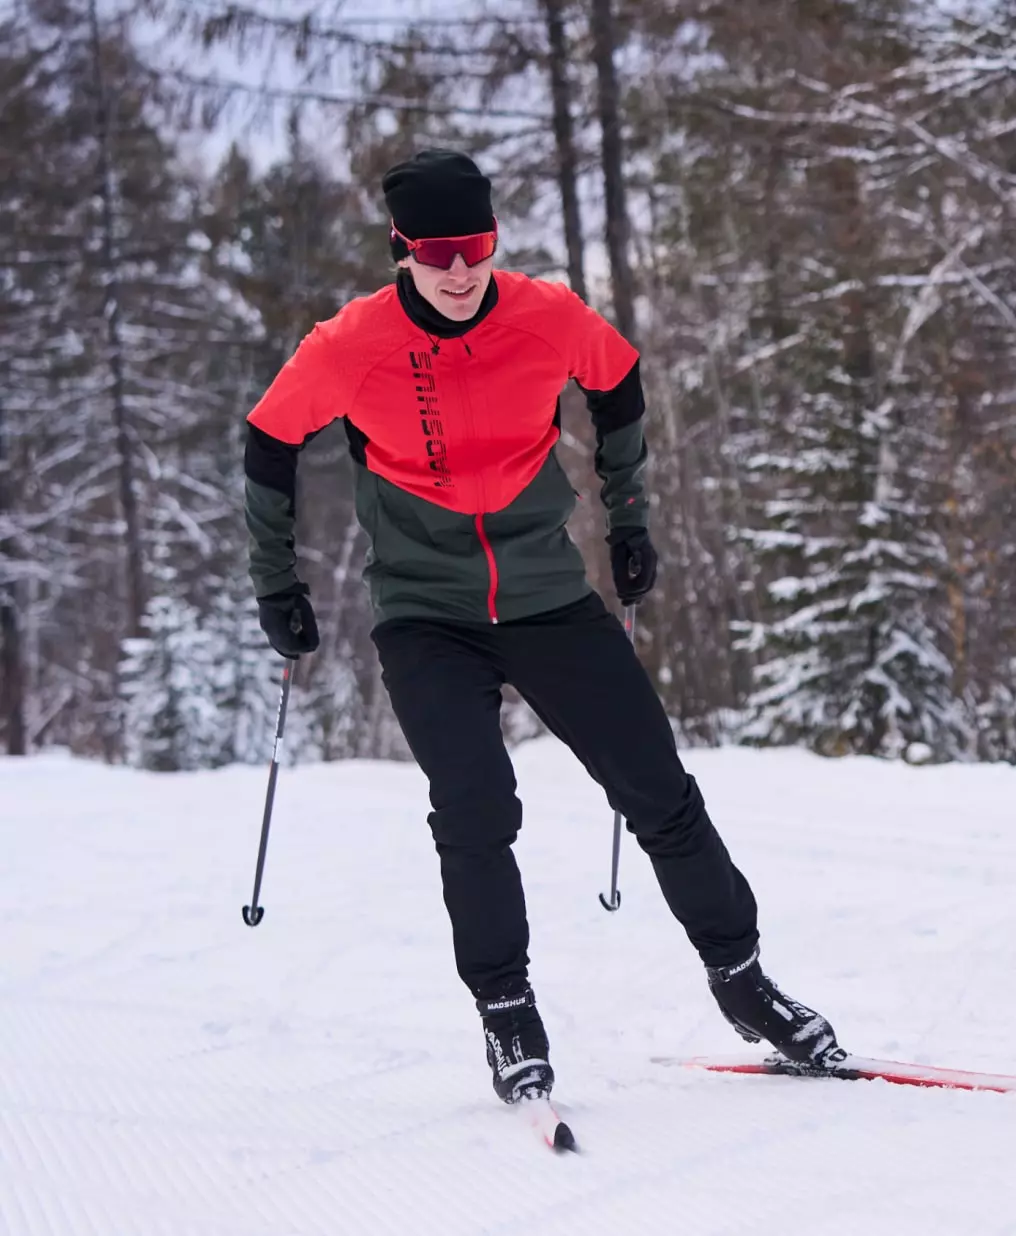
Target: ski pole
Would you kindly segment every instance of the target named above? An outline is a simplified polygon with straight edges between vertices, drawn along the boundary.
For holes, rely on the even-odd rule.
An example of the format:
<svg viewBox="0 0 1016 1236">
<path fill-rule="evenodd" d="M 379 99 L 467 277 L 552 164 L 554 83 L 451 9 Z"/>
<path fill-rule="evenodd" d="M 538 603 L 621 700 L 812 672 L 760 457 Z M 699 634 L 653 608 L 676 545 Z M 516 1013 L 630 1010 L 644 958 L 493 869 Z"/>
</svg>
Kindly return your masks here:
<svg viewBox="0 0 1016 1236">
<path fill-rule="evenodd" d="M 269 831 L 279 764 L 279 757 L 283 739 L 292 676 L 296 658 L 286 659 L 282 679 L 282 688 L 277 721 L 276 733 L 265 804 L 252 900 L 250 905 L 245 905 L 242 910 L 244 922 L 250 927 L 255 927 L 263 920 L 264 908 L 258 904 L 267 847 Z"/>
<path fill-rule="evenodd" d="M 621 897 L 618 885 L 618 880 L 622 819 L 620 811 L 615 810 L 612 855 L 611 889 L 609 901 L 601 892 L 598 898 L 606 911 L 615 912 L 619 909 L 621 902 Z M 625 607 L 624 627 L 630 641 L 634 644 L 635 614 L 635 604 Z"/>
</svg>

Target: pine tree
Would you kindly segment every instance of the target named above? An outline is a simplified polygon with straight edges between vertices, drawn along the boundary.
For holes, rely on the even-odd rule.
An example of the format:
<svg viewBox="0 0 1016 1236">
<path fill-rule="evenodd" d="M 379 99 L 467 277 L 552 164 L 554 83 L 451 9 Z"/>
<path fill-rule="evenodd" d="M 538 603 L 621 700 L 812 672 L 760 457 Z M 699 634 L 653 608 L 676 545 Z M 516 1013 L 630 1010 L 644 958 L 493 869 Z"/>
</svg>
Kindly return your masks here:
<svg viewBox="0 0 1016 1236">
<path fill-rule="evenodd" d="M 214 700 L 218 738 L 215 749 L 222 763 L 267 764 L 271 758 L 279 700 L 280 658 L 268 646 L 257 620 L 256 608 L 251 601 L 248 581 L 237 571 L 232 589 L 214 598 L 203 627 L 216 671 L 214 678 Z M 312 760 L 316 753 L 307 749 L 305 705 L 295 687 L 286 754 L 290 762 Z"/>
<path fill-rule="evenodd" d="M 215 702 L 222 668 L 215 655 L 219 650 L 201 627 L 197 609 L 172 595 L 156 596 L 150 601 L 142 622 L 148 634 L 124 640 L 124 659 L 120 666 L 121 696 L 124 702 L 125 759 L 131 765 L 153 771 L 168 772 L 218 766 L 225 762 L 226 748 Z"/>
<path fill-rule="evenodd" d="M 75 395 L 88 380 L 88 358 L 75 311 L 81 255 L 74 232 L 82 207 L 72 187 L 81 167 L 78 150 L 69 142 L 63 113 L 61 63 L 52 39 L 22 12 L 0 23 L 0 732 L 10 753 L 22 753 L 48 738 L 59 721 L 75 726 L 82 686 L 76 660 L 54 657 L 50 638 L 65 639 L 60 623 L 77 610 L 68 600 L 79 586 L 89 549 L 74 533 L 75 523 L 95 499 L 100 481 L 88 462 L 87 442 L 95 427 L 81 411 Z"/>
<path fill-rule="evenodd" d="M 24 173 L 32 179 L 19 187 L 32 204 L 37 240 L 35 310 L 18 328 L 45 379 L 13 385 L 21 402 L 24 449 L 17 471 L 33 497 L 21 526 L 40 525 L 31 511 L 50 505 L 52 534 L 39 544 L 33 581 L 37 672 L 31 686 L 42 707 L 37 730 L 78 750 L 115 755 L 119 744 L 116 672 L 121 637 L 139 633 L 147 594 L 167 560 L 187 593 L 205 586 L 227 523 L 237 530 L 226 541 L 242 536 L 235 498 L 223 492 L 214 460 L 223 390 L 214 388 L 227 354 L 246 327 L 223 297 L 228 287 L 208 274 L 198 185 L 184 174 L 160 128 L 162 97 L 133 50 L 129 17 L 106 17 L 93 1 L 36 2 L 24 6 L 14 28 L 36 66 L 23 94 L 40 117 L 43 157 Z M 10 197 L 22 215 L 16 182 Z"/>
<path fill-rule="evenodd" d="M 132 766 L 160 772 L 212 769 L 235 763 L 266 765 L 272 757 L 280 690 L 282 659 L 269 648 L 257 622 L 255 609 L 234 592 L 218 594 L 205 614 L 183 599 L 169 570 L 144 613 L 144 636 L 125 639 L 119 670 L 119 694 L 123 705 L 124 757 Z M 290 765 L 328 757 L 312 695 L 295 683 L 287 723 L 287 739 L 281 759 Z"/>
<path fill-rule="evenodd" d="M 233 460 L 237 519 L 242 517 L 242 468 L 245 416 L 315 322 L 333 316 L 347 299 L 372 291 L 384 281 L 384 262 L 374 253 L 388 243 L 382 227 L 367 227 L 351 186 L 329 175 L 302 140 L 298 116 L 291 117 L 289 156 L 258 176 L 240 150 L 231 149 L 216 178 L 207 225 L 216 265 L 256 324 L 245 405 L 234 408 Z M 331 426 L 302 453 L 299 471 L 298 532 L 302 577 L 309 583 L 322 637 L 321 649 L 298 674 L 309 752 L 336 758 L 357 753 L 369 697 L 377 688 L 367 633 L 371 622 L 368 599 L 357 570 L 363 547 L 355 517 L 352 466 L 342 425 Z M 245 563 L 238 557 L 231 568 L 244 577 L 229 586 L 247 614 L 256 614 Z M 259 631 L 251 639 L 267 648 Z M 296 738 L 287 750 L 298 751 Z"/>
<path fill-rule="evenodd" d="M 818 145 L 808 207 L 820 209 L 826 243 L 812 252 L 840 293 L 810 326 L 812 377 L 789 418 L 770 432 L 770 449 L 752 461 L 757 477 L 768 475 L 767 528 L 748 533 L 763 556 L 780 567 L 769 581 L 770 617 L 753 629 L 751 644 L 761 655 L 745 738 L 808 743 L 823 752 L 902 755 L 912 743 L 926 743 L 939 758 L 955 758 L 966 746 L 966 725 L 938 628 L 945 554 L 927 478 L 929 432 L 919 419 L 919 400 L 879 356 L 879 340 L 891 335 L 901 307 L 878 291 L 880 280 L 904 258 L 882 224 L 894 207 L 892 180 L 882 176 L 896 154 L 891 147 L 864 161 L 848 152 L 860 145 L 860 135 L 848 123 L 815 137 L 837 148 L 827 156 Z M 871 5 L 864 11 L 831 6 L 812 34 L 812 51 L 823 61 L 830 88 L 855 80 L 862 69 L 876 78 L 905 62 L 911 50 L 895 4 Z"/>
</svg>

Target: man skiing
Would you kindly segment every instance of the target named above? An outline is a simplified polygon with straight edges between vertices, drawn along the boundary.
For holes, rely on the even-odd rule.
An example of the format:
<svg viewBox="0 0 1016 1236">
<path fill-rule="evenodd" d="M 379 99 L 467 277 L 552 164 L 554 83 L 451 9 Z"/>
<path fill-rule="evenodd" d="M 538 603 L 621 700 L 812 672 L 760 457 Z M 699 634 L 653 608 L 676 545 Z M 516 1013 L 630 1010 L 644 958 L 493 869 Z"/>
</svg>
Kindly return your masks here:
<svg viewBox="0 0 1016 1236">
<path fill-rule="evenodd" d="M 398 278 L 373 296 L 355 299 L 307 336 L 248 418 L 245 513 L 251 538 L 251 569 L 262 627 L 277 652 L 290 658 L 315 650 L 319 639 L 307 587 L 297 578 L 294 542 L 296 473 L 299 449 L 330 422 L 342 418 L 355 464 L 357 516 L 370 541 L 364 572 L 377 621 L 372 632 L 392 706 L 412 752 L 429 781 L 433 829 L 457 968 L 481 1015 L 495 1092 L 506 1102 L 549 1094 L 553 1081 L 548 1041 L 528 980 L 528 929 L 522 884 L 512 849 L 523 814 L 500 726 L 501 687 L 509 682 L 597 780 L 652 863 L 664 897 L 705 965 L 708 984 L 725 1018 L 749 1041 L 767 1040 L 790 1059 L 819 1065 L 838 1048 L 827 1019 L 781 994 L 759 967 L 756 900 L 710 820 L 697 784 L 683 769 L 665 711 L 622 626 L 587 581 L 583 560 L 565 528 L 576 496 L 553 450 L 559 436 L 559 393 L 570 378 L 584 391 L 593 420 L 613 579 L 620 602 L 633 605 L 654 587 L 658 560 L 649 536 L 643 398 L 637 351 L 565 286 L 492 269 L 498 234 L 489 181 L 470 158 L 454 151 L 428 150 L 389 169 L 383 180 Z"/>
</svg>

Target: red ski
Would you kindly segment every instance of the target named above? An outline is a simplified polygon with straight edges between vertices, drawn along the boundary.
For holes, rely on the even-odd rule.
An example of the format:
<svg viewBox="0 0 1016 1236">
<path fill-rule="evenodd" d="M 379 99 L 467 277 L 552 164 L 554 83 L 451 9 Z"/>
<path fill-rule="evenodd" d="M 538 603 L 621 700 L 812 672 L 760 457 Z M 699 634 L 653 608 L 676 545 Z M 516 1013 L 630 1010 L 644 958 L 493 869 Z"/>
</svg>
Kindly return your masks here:
<svg viewBox="0 0 1016 1236">
<path fill-rule="evenodd" d="M 882 1080 L 891 1084 L 975 1091 L 1016 1092 L 1016 1076 L 950 1069 L 847 1055 L 843 1060 L 824 1068 L 810 1068 L 777 1055 L 754 1061 L 737 1058 L 694 1057 L 688 1058 L 658 1056 L 650 1058 L 655 1064 L 693 1068 L 722 1073 L 850 1080 Z"/>
</svg>

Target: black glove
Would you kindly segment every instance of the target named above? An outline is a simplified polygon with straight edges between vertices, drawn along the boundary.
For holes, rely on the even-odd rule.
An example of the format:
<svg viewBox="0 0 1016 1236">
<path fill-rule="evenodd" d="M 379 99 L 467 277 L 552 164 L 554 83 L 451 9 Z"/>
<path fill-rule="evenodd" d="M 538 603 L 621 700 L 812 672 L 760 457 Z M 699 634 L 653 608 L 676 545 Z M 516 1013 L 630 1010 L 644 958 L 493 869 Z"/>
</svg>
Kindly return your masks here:
<svg viewBox="0 0 1016 1236">
<path fill-rule="evenodd" d="M 643 598 L 654 586 L 657 574 L 658 558 L 646 529 L 639 527 L 624 527 L 613 529 L 606 539 L 610 547 L 610 560 L 615 588 L 622 604 L 627 606 Z"/>
<path fill-rule="evenodd" d="M 298 582 L 289 587 L 272 594 L 257 599 L 260 624 L 272 647 L 284 657 L 294 659 L 303 654 L 313 652 L 319 645 L 319 634 L 313 609 L 308 596 L 310 590 L 306 584 Z"/>
</svg>

